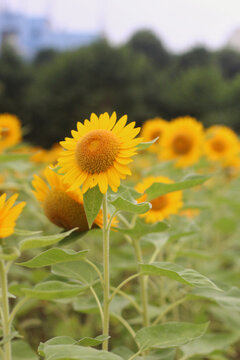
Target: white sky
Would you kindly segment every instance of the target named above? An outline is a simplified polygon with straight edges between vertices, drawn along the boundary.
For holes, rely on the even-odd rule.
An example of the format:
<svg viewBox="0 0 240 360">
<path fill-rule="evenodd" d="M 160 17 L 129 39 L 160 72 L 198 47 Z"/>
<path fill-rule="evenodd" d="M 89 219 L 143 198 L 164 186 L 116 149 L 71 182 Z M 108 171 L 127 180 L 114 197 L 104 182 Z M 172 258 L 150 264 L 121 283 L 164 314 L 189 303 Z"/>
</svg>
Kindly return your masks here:
<svg viewBox="0 0 240 360">
<path fill-rule="evenodd" d="M 109 40 L 117 44 L 126 41 L 135 30 L 142 28 L 148 28 L 152 30 L 161 37 L 167 47 L 175 51 L 183 51 L 192 46 L 201 44 L 211 48 L 218 48 L 225 44 L 235 29 L 240 27 L 240 0 L 0 0 L 0 5 L 7 3 L 11 9 L 20 10 L 33 15 L 49 15 L 54 29 L 58 29 L 70 31 L 100 31 L 104 30 Z"/>
</svg>

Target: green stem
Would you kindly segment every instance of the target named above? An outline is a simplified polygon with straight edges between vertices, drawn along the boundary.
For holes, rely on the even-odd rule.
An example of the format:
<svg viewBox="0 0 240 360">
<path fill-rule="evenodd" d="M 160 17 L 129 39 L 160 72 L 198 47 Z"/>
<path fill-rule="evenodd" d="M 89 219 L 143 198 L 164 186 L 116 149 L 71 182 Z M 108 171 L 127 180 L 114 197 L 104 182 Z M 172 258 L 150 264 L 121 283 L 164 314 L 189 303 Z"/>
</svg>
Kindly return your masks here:
<svg viewBox="0 0 240 360">
<path fill-rule="evenodd" d="M 132 296 L 119 289 L 118 288 L 117 293 L 120 295 L 125 298 L 132 304 L 139 314 L 143 313 L 142 312 L 141 308 L 138 304 L 133 298 Z M 115 288 L 111 286 L 111 290 L 115 292 L 116 288 Z"/>
<path fill-rule="evenodd" d="M 117 287 L 112 294 L 109 299 L 109 302 L 111 302 L 114 297 L 119 291 L 123 286 L 135 278 L 141 275 L 139 273 L 135 273 L 137 274 L 134 274 L 129 277 L 120 283 Z"/>
<path fill-rule="evenodd" d="M 110 282 L 109 259 L 109 230 L 108 225 L 107 202 L 107 196 L 106 193 L 103 197 L 103 257 L 104 277 L 104 281 L 103 286 L 104 290 L 103 311 L 103 335 L 107 336 L 108 338 L 109 334 L 109 304 Z M 108 339 L 103 342 L 102 349 L 106 351 L 108 351 Z"/>
<path fill-rule="evenodd" d="M 87 263 L 95 270 L 99 277 L 101 283 L 102 285 L 104 281 L 100 270 L 99 269 L 93 262 L 88 259 L 85 259 L 86 264 Z"/>
<path fill-rule="evenodd" d="M 101 304 L 99 299 L 93 287 L 91 286 L 90 285 L 90 290 L 92 293 L 96 301 L 97 305 L 99 309 L 100 316 L 101 316 L 102 325 L 103 327 L 104 320 L 104 316 Z"/>
<path fill-rule="evenodd" d="M 13 321 L 15 316 L 17 313 L 21 308 L 29 299 L 28 297 L 25 297 L 21 299 L 15 306 L 10 314 L 9 319 L 9 324 L 11 327 L 12 321 Z"/>
<path fill-rule="evenodd" d="M 177 306 L 181 304 L 182 303 L 188 299 L 185 297 L 182 298 L 171 304 L 157 317 L 153 323 L 153 325 L 155 325 L 159 323 L 160 321 L 166 314 Z"/>
<path fill-rule="evenodd" d="M 140 276 L 139 280 L 141 296 L 142 308 L 143 326 L 145 327 L 149 326 L 148 308 L 148 304 L 147 285 L 147 276 Z M 142 253 L 140 245 L 138 240 L 134 239 L 132 240 L 135 253 L 138 263 L 138 269 L 139 273 L 141 271 L 140 267 L 140 263 L 142 263 Z"/>
<path fill-rule="evenodd" d="M 114 317 L 119 320 L 122 324 L 128 331 L 136 343 L 136 334 L 135 332 L 129 324 L 122 316 L 115 314 L 111 314 L 112 317 Z"/>
<path fill-rule="evenodd" d="M 4 338 L 8 337 L 10 335 L 11 329 L 9 322 L 9 310 L 8 293 L 8 289 L 7 274 L 5 270 L 5 265 L 3 260 L 1 260 L 0 263 L 0 275 L 1 279 L 2 295 L 2 303 L 3 319 L 2 317 L 3 334 Z M 8 340 L 4 345 L 5 360 L 10 360 L 12 359 L 11 354 L 11 340 Z"/>
<path fill-rule="evenodd" d="M 136 358 L 137 356 L 141 354 L 141 350 L 138 351 L 138 352 L 131 356 L 128 360 L 132 360 Z"/>
</svg>

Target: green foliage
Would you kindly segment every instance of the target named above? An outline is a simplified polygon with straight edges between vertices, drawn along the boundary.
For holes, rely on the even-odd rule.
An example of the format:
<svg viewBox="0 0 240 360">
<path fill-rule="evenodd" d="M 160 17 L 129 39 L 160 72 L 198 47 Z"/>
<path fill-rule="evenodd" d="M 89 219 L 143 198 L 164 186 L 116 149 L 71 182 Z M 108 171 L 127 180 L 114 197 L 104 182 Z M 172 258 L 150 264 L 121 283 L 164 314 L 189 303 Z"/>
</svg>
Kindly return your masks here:
<svg viewBox="0 0 240 360">
<path fill-rule="evenodd" d="M 136 335 L 136 339 L 140 345 L 140 349 L 143 351 L 152 348 L 159 348 L 161 349 L 174 347 L 186 344 L 202 336 L 206 331 L 210 323 L 201 324 L 197 324 L 183 323 L 172 322 L 159 325 L 152 326 L 139 330 Z"/>
<path fill-rule="evenodd" d="M 87 191 L 83 196 L 84 202 L 84 207 L 89 227 L 90 229 L 92 225 L 92 224 L 99 212 L 102 204 L 103 199 L 103 195 L 100 191 L 98 186 L 95 186 Z"/>
</svg>

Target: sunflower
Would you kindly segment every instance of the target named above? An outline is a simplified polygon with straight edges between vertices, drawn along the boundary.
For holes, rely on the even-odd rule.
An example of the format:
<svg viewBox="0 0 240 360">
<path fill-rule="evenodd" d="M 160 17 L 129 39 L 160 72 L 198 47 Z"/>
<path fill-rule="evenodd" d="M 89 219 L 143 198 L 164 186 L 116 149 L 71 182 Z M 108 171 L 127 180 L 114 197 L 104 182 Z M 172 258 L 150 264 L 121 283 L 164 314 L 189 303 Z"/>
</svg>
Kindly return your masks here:
<svg viewBox="0 0 240 360">
<path fill-rule="evenodd" d="M 127 121 L 127 115 L 125 115 L 117 121 L 115 111 L 110 118 L 108 113 L 100 114 L 99 119 L 96 114 L 91 114 L 90 121 L 85 119 L 84 124 L 77 122 L 77 131 L 72 131 L 73 138 L 66 138 L 60 144 L 66 149 L 59 158 L 60 171 L 63 175 L 65 181 L 72 184 L 70 190 L 78 189 L 82 184 L 82 190 L 84 194 L 88 189 L 98 185 L 101 192 L 105 194 L 109 186 L 116 192 L 120 184 L 120 179 L 125 179 L 127 175 L 131 175 L 131 171 L 127 165 L 132 161 L 131 157 L 136 154 L 136 146 L 143 140 L 139 138 L 134 139 L 140 131 L 140 128 L 134 128 L 135 121 L 125 126 Z"/>
<path fill-rule="evenodd" d="M 20 142 L 22 136 L 21 135 L 21 125 L 19 120 L 16 116 L 9 114 L 5 113 L 7 114 L 0 114 L 0 151 L 4 151 L 3 150 L 12 146 Z"/>
<path fill-rule="evenodd" d="M 142 127 L 141 134 L 142 137 L 144 141 L 149 142 L 147 141 L 151 141 L 157 137 L 159 137 L 159 138 L 149 149 L 149 151 L 153 152 L 157 152 L 160 144 L 163 133 L 167 130 L 168 122 L 164 120 L 161 118 L 153 118 L 155 119 L 150 119 L 145 122 Z"/>
<path fill-rule="evenodd" d="M 31 161 L 32 161 L 35 163 L 42 163 L 55 164 L 62 150 L 61 146 L 58 144 L 54 144 L 49 150 L 39 147 L 32 148 L 31 151 L 36 153 L 31 157 Z"/>
<path fill-rule="evenodd" d="M 16 221 L 22 211 L 23 207 L 25 206 L 25 202 L 22 202 L 14 206 L 13 207 L 14 203 L 18 197 L 18 193 L 13 195 L 6 201 L 6 193 L 5 193 L 0 196 L 0 238 L 4 238 L 9 236 L 13 234 L 15 225 L 16 225 Z"/>
<path fill-rule="evenodd" d="M 160 158 L 167 160 L 173 159 L 177 160 L 176 165 L 178 167 L 185 167 L 193 164 L 197 162 L 200 156 L 202 151 L 203 141 L 203 129 L 202 124 L 192 117 L 187 116 L 185 117 L 181 117 L 171 121 L 168 126 L 168 131 L 164 132 L 162 137 L 161 144 L 161 149 Z"/>
<path fill-rule="evenodd" d="M 214 125 L 207 129 L 205 137 L 205 148 L 204 146 L 205 153 L 208 158 L 213 161 L 219 161 L 223 163 L 227 163 L 231 162 L 231 159 L 236 158 L 239 151 L 239 141 L 237 136 L 234 131 L 226 126 L 220 125 Z"/>
<path fill-rule="evenodd" d="M 44 212 L 48 219 L 54 224 L 67 230 L 78 227 L 80 232 L 89 230 L 89 228 L 83 204 L 83 195 L 79 188 L 74 191 L 69 191 L 70 185 L 63 182 L 63 176 L 59 175 L 49 168 L 45 168 L 44 174 L 47 182 L 35 174 L 32 184 L 36 191 L 33 191 L 36 197 L 42 204 Z M 102 227 L 103 219 L 101 211 L 96 218 L 93 226 Z"/>
<path fill-rule="evenodd" d="M 182 191 L 178 191 L 170 193 L 158 197 L 150 201 L 153 207 L 145 214 L 141 215 L 143 218 L 144 216 L 147 223 L 153 223 L 157 221 L 160 221 L 168 217 L 172 214 L 177 214 L 179 210 L 183 205 L 182 196 Z M 144 191 L 150 187 L 154 183 L 163 183 L 167 184 L 174 183 L 171 179 L 162 176 L 156 177 L 151 176 L 146 178 L 145 178 L 143 182 L 138 184 L 136 187 L 136 191 L 140 193 L 144 193 Z M 145 193 L 137 202 L 142 202 L 148 200 Z"/>
</svg>

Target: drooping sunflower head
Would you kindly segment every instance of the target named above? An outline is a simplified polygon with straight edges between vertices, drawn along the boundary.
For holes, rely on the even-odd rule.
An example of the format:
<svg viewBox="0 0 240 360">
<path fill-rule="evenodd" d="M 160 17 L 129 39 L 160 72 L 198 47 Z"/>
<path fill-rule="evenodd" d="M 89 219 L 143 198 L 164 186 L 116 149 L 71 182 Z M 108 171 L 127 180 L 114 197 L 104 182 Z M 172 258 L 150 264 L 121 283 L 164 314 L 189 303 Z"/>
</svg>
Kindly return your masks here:
<svg viewBox="0 0 240 360">
<path fill-rule="evenodd" d="M 145 122 L 142 127 L 141 134 L 142 137 L 145 142 L 151 141 L 156 138 L 159 137 L 159 138 L 149 149 L 149 151 L 154 152 L 158 152 L 159 145 L 161 142 L 162 137 L 164 132 L 167 130 L 168 122 L 164 120 L 161 118 L 153 118 L 155 119 L 150 119 Z"/>
<path fill-rule="evenodd" d="M 13 234 L 16 223 L 16 221 L 22 211 L 23 207 L 25 206 L 25 202 L 18 203 L 17 205 L 13 206 L 18 197 L 18 193 L 13 195 L 6 201 L 6 193 L 5 193 L 0 196 L 0 238 L 4 238 L 9 236 Z"/>
<path fill-rule="evenodd" d="M 176 167 L 184 167 L 189 166 L 197 162 L 202 152 L 203 142 L 203 129 L 202 124 L 195 119 L 189 116 L 181 117 L 171 121 L 168 126 L 168 131 L 164 132 L 161 142 L 161 151 L 160 156 L 162 159 L 169 160 L 176 159 Z"/>
<path fill-rule="evenodd" d="M 83 195 L 79 188 L 73 191 L 69 191 L 70 185 L 63 182 L 63 177 L 47 167 L 44 173 L 46 181 L 34 174 L 34 179 L 32 183 L 35 190 L 34 193 L 36 197 L 42 204 L 44 212 L 49 220 L 56 225 L 67 230 L 78 227 L 80 232 L 89 230 L 89 229 L 83 203 Z M 100 212 L 96 218 L 93 226 L 102 227 L 102 213 Z"/>
<path fill-rule="evenodd" d="M 21 134 L 21 125 L 19 120 L 16 116 L 9 114 L 5 113 L 7 114 L 0 114 L 0 151 L 4 151 L 3 150 L 19 143 L 21 140 L 22 135 Z"/>
<path fill-rule="evenodd" d="M 219 161 L 223 163 L 227 163 L 230 159 L 235 158 L 239 152 L 239 141 L 237 136 L 233 130 L 225 126 L 215 126 L 208 128 L 205 135 L 205 153 L 208 158 L 213 161 Z"/>
<path fill-rule="evenodd" d="M 182 195 L 182 191 L 178 191 L 170 193 L 158 197 L 155 199 L 151 200 L 152 208 L 145 214 L 140 216 L 145 217 L 146 223 L 152 223 L 163 220 L 173 214 L 177 214 L 179 210 L 183 206 Z M 175 183 L 171 179 L 161 176 L 155 177 L 151 176 L 146 178 L 145 178 L 143 182 L 139 183 L 136 187 L 136 191 L 140 193 L 144 193 L 144 191 L 148 189 L 153 183 L 166 183 L 164 184 Z M 140 202 L 148 200 L 147 199 L 146 193 L 138 201 Z"/>
<path fill-rule="evenodd" d="M 101 192 L 105 194 L 109 186 L 116 192 L 120 184 L 120 179 L 126 178 L 126 175 L 131 175 L 130 169 L 127 165 L 132 161 L 132 156 L 136 154 L 136 146 L 141 142 L 141 138 L 135 138 L 139 132 L 141 128 L 134 128 L 135 124 L 134 121 L 126 126 L 127 116 L 125 115 L 117 121 L 115 112 L 109 117 L 108 113 L 101 114 L 98 118 L 95 114 L 91 115 L 90 120 L 85 120 L 83 124 L 79 122 L 77 124 L 77 131 L 72 131 L 73 138 L 67 138 L 60 143 L 64 149 L 58 161 L 61 168 L 60 171 L 63 175 L 65 181 L 72 184 L 70 188 L 72 190 L 79 188 L 82 184 L 82 190 L 84 194 L 88 189 L 98 185 Z"/>
</svg>

